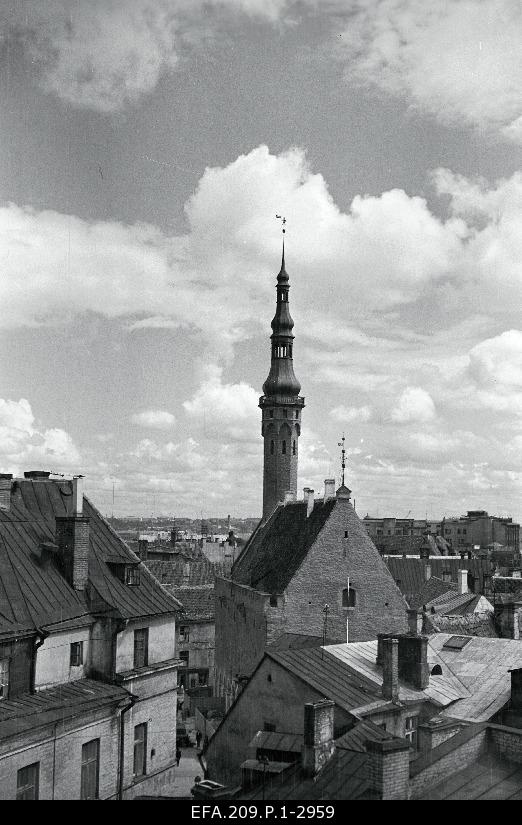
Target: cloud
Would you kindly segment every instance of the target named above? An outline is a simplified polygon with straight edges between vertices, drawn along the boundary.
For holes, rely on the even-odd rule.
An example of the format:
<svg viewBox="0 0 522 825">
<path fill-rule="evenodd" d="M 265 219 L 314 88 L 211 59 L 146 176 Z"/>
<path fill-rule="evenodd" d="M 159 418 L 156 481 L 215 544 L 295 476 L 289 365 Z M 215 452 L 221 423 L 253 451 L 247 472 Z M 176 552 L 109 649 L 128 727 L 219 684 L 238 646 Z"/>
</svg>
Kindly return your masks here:
<svg viewBox="0 0 522 825">
<path fill-rule="evenodd" d="M 396 405 L 391 412 L 391 421 L 398 423 L 425 422 L 433 420 L 436 415 L 435 406 L 431 397 L 428 392 L 419 387 L 408 387 L 402 393 Z"/>
<path fill-rule="evenodd" d="M 522 411 L 522 330 L 513 329 L 504 332 L 498 336 L 483 341 L 478 344 L 470 351 L 468 373 L 474 383 L 478 393 L 478 399 L 484 406 L 494 410 L 520 415 Z"/>
<path fill-rule="evenodd" d="M 350 5 L 348 23 L 340 38 L 342 59 L 346 62 L 345 76 L 349 82 L 372 86 L 391 94 L 402 97 L 419 109 L 434 115 L 444 123 L 475 126 L 483 130 L 495 131 L 511 141 L 522 142 L 522 114 L 520 88 L 522 73 L 522 10 L 519 3 L 508 0 L 461 0 L 454 2 L 439 0 L 356 0 Z"/>
<path fill-rule="evenodd" d="M 148 410 L 132 415 L 132 421 L 137 425 L 154 429 L 170 429 L 176 422 L 175 416 L 170 412 L 162 410 Z"/>
<path fill-rule="evenodd" d="M 31 469 L 45 469 L 58 472 L 65 470 L 78 471 L 81 458 L 78 450 L 69 434 L 60 428 L 43 429 L 37 426 L 29 401 L 23 398 L 18 401 L 0 399 L 0 461 L 5 471 L 19 474 Z"/>
<path fill-rule="evenodd" d="M 330 410 L 330 416 L 336 421 L 341 423 L 362 422 L 368 422 L 372 417 L 372 410 L 370 406 L 366 405 L 359 407 L 348 407 L 340 405 Z"/>
<path fill-rule="evenodd" d="M 192 47 L 210 30 L 214 37 L 219 32 L 221 15 L 226 12 L 274 22 L 282 15 L 287 5 L 286 0 L 149 0 L 92 0 L 84 3 L 72 3 L 68 0 L 24 0 L 23 4 L 13 3 L 5 15 L 4 26 L 20 38 L 34 67 L 39 70 L 39 82 L 44 90 L 77 107 L 108 113 L 122 109 L 128 104 L 134 104 L 155 88 L 162 76 L 173 71 L 185 49 Z"/>
<path fill-rule="evenodd" d="M 222 383 L 222 368 L 209 364 L 202 369 L 203 377 L 199 388 L 191 399 L 183 402 L 183 407 L 189 419 L 200 428 L 205 436 L 222 441 L 257 441 L 259 437 L 260 421 L 258 405 L 259 395 L 252 387 L 245 383 L 233 384 Z"/>
</svg>

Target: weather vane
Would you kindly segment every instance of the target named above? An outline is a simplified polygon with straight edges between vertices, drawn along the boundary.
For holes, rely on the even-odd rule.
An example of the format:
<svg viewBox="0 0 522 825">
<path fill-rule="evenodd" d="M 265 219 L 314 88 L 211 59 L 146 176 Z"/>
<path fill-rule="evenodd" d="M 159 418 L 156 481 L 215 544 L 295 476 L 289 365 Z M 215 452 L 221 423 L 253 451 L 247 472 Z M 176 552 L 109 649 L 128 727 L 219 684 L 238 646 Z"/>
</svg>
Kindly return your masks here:
<svg viewBox="0 0 522 825">
<path fill-rule="evenodd" d="M 338 442 L 338 446 L 342 448 L 341 453 L 341 458 L 342 476 L 341 485 L 344 486 L 345 480 L 345 469 L 346 465 L 345 458 L 345 436 L 344 431 L 340 442 Z"/>
<path fill-rule="evenodd" d="M 276 215 L 276 219 L 277 219 L 281 220 L 282 224 L 282 233 L 285 234 L 285 229 L 286 219 L 284 216 L 280 215 Z"/>
</svg>

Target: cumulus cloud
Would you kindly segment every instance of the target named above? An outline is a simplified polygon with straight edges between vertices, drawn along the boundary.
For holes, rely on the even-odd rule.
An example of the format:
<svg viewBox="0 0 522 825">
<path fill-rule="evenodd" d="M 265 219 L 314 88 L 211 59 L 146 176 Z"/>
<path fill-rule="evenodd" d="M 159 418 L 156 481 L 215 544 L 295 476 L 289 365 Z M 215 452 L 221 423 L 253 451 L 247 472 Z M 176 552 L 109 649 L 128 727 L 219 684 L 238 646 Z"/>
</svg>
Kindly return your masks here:
<svg viewBox="0 0 522 825">
<path fill-rule="evenodd" d="M 132 421 L 139 426 L 154 429 L 170 429 L 176 422 L 175 416 L 170 412 L 162 410 L 146 410 L 132 416 Z"/>
<path fill-rule="evenodd" d="M 342 57 L 346 62 L 346 77 L 348 81 L 376 87 L 387 93 L 403 97 L 414 106 L 437 117 L 443 122 L 476 126 L 484 130 L 495 130 L 510 140 L 522 142 L 521 80 L 522 76 L 522 10 L 519 3 L 508 0 L 461 0 L 454 2 L 439 0 L 357 0 L 348 8 L 349 20 L 340 40 Z"/>
<path fill-rule="evenodd" d="M 24 0 L 23 4 L 14 3 L 5 11 L 4 30 L 18 33 L 33 64 L 39 71 L 39 79 L 42 87 L 72 105 L 105 113 L 120 110 L 127 104 L 133 104 L 154 89 L 161 77 L 175 69 L 184 46 L 195 41 L 211 24 L 207 18 L 213 6 L 216 14 L 212 22 L 214 30 L 219 29 L 219 14 L 225 11 L 247 15 L 255 19 L 278 20 L 287 5 L 286 0 L 160 0 L 91 0 L 87 3 L 73 3 L 68 0 Z"/>
<path fill-rule="evenodd" d="M 372 416 L 372 410 L 370 406 L 366 405 L 359 407 L 347 407 L 343 405 L 340 405 L 333 408 L 330 412 L 330 416 L 336 421 L 341 423 L 362 422 L 369 422 Z"/>
<path fill-rule="evenodd" d="M 30 469 L 45 469 L 58 472 L 65 470 L 79 471 L 80 454 L 71 437 L 67 432 L 59 428 L 43 429 L 37 425 L 29 400 L 23 398 L 18 401 L 0 399 L 0 461 L 5 471 L 18 474 Z"/>
<path fill-rule="evenodd" d="M 220 440 L 251 441 L 259 436 L 259 413 L 258 406 L 259 394 L 250 386 L 243 382 L 236 384 L 222 383 L 222 369 L 215 365 L 206 365 L 203 369 L 203 378 L 200 386 L 192 398 L 183 403 L 186 415 L 201 428 L 205 436 Z"/>
<path fill-rule="evenodd" d="M 522 331 L 514 329 L 503 332 L 501 335 L 483 341 L 476 345 L 469 353 L 469 365 L 468 372 L 475 384 L 479 400 L 485 407 L 518 415 L 522 412 Z"/>
<path fill-rule="evenodd" d="M 426 422 L 433 420 L 436 415 L 435 406 L 430 394 L 420 387 L 407 387 L 400 396 L 396 405 L 391 412 L 391 420 L 397 423 Z"/>
</svg>

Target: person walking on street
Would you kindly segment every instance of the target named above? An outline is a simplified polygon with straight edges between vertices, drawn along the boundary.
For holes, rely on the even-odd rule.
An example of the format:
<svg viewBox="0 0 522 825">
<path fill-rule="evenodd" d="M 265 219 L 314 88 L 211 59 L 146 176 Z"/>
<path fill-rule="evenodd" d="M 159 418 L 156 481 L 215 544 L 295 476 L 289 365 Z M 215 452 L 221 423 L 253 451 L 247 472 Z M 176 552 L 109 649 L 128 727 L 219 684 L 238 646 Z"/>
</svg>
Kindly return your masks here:
<svg viewBox="0 0 522 825">
<path fill-rule="evenodd" d="M 198 730 L 196 733 L 196 742 L 198 750 L 200 748 L 202 736 L 201 731 Z"/>
<path fill-rule="evenodd" d="M 179 766 L 180 761 L 182 754 L 181 750 L 178 746 L 176 749 L 176 765 Z"/>
</svg>

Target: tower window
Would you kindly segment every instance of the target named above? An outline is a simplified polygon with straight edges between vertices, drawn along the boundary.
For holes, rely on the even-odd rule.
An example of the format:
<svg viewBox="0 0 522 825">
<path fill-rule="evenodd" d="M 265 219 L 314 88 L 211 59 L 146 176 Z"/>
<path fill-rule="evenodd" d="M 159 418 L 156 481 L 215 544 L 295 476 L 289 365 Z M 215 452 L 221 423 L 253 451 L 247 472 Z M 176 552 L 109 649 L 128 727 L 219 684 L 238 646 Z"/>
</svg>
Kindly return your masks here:
<svg viewBox="0 0 522 825">
<path fill-rule="evenodd" d="M 288 411 L 289 410 L 285 409 L 283 411 L 283 415 L 286 419 L 288 416 Z"/>
<path fill-rule="evenodd" d="M 292 357 L 293 347 L 291 343 L 289 346 L 289 357 L 292 358 L 293 356 Z"/>
<path fill-rule="evenodd" d="M 273 418 L 274 416 L 274 411 L 272 408 L 269 412 L 270 418 Z"/>
<path fill-rule="evenodd" d="M 297 409 L 295 412 L 295 418 L 298 419 L 299 415 L 299 413 Z"/>
<path fill-rule="evenodd" d="M 282 443 L 282 454 L 286 454 L 286 440 L 283 440 Z"/>
<path fill-rule="evenodd" d="M 270 445 L 270 454 L 273 455 L 274 453 L 274 442 L 275 441 L 271 440 Z"/>
<path fill-rule="evenodd" d="M 292 451 L 294 456 L 296 455 L 296 442 L 294 438 L 293 443 Z"/>
</svg>

